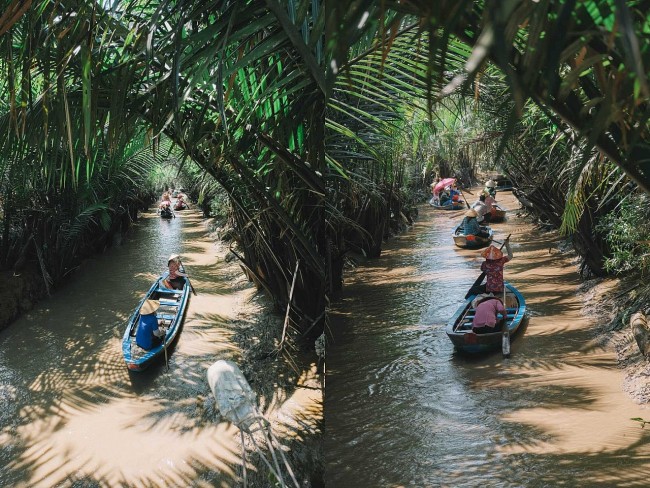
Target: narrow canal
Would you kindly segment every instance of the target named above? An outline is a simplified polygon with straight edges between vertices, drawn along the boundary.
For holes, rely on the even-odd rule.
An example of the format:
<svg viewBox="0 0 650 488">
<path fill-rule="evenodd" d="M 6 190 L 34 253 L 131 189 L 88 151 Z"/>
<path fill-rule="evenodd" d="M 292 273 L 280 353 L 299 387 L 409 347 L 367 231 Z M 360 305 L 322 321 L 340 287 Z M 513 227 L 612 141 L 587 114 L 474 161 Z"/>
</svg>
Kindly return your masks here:
<svg viewBox="0 0 650 488">
<path fill-rule="evenodd" d="M 508 192 L 497 195 L 500 203 L 509 209 L 507 222 L 493 225 L 496 240 L 510 234 L 515 259 L 506 265 L 505 277 L 521 290 L 532 313 L 527 326 L 514 337 L 511 359 L 504 360 L 500 353 L 473 359 L 457 355 L 444 331 L 445 323 L 461 303 L 466 292 L 477 277 L 482 259 L 477 252 L 454 247 L 450 232 L 462 216 L 423 207 L 417 223 L 408 232 L 388 242 L 381 258 L 360 265 L 346 276 L 344 296 L 332 315 L 335 342 L 328 350 L 328 371 L 325 404 L 325 479 L 327 487 L 456 487 L 647 486 L 650 469 L 650 431 L 629 419 L 649 416 L 647 408 L 634 404 L 622 391 L 622 378 L 613 355 L 598 343 L 594 331 L 594 319 L 583 315 L 581 298 L 575 292 L 580 282 L 574 264 L 559 252 L 557 239 L 551 234 L 538 232 L 516 215 L 516 199 Z"/>
<path fill-rule="evenodd" d="M 218 359 L 233 359 L 236 355 L 232 341 L 238 304 L 250 298 L 250 290 L 234 291 L 229 286 L 229 277 L 199 215 L 188 211 L 169 221 L 162 220 L 153 212 L 146 212 L 123 244 L 85 263 L 70 283 L 0 334 L 0 486 L 10 487 L 146 487 L 235 486 L 240 455 L 237 430 L 218 420 L 205 376 L 207 368 Z M 181 253 L 198 295 L 192 296 L 184 328 L 169 358 L 169 372 L 163 364 L 141 373 L 128 373 L 121 355 L 121 339 L 127 319 L 154 279 L 165 269 L 167 258 L 171 253 Z"/>
</svg>

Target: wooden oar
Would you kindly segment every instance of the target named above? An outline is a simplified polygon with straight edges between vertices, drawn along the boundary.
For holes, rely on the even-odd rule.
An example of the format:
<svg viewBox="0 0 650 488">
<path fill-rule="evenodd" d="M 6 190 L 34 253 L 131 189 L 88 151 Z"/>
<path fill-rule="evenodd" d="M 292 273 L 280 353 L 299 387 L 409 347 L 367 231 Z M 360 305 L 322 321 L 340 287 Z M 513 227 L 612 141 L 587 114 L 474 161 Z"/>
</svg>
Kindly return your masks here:
<svg viewBox="0 0 650 488">
<path fill-rule="evenodd" d="M 165 361 L 167 371 L 169 371 L 168 357 L 166 345 L 166 336 L 167 330 L 163 328 L 164 332 L 163 339 L 162 337 L 163 343 L 163 347 L 164 351 Z"/>
<path fill-rule="evenodd" d="M 189 276 L 186 276 L 188 283 L 193 294 L 196 296 L 197 294 L 190 280 Z M 180 259 L 179 257 L 179 261 L 181 265 L 185 271 L 186 275 L 187 273 L 188 275 L 187 270 Z"/>
<path fill-rule="evenodd" d="M 462 191 L 459 187 L 458 190 L 460 194 L 463 198 L 463 200 L 465 203 L 468 209 L 470 209 L 471 208 L 467 200 L 462 192 Z"/>
<path fill-rule="evenodd" d="M 507 314 L 506 293 L 506 289 L 505 278 L 503 284 L 503 305 L 506 310 L 503 318 L 502 335 L 502 349 L 503 357 L 507 359 L 510 355 L 510 338 L 508 326 L 507 321 Z M 504 243 L 501 247 L 509 240 L 511 234 L 509 234 Z M 504 272 L 505 274 L 505 267 Z"/>
<path fill-rule="evenodd" d="M 486 274 L 486 272 L 482 272 L 479 276 L 478 278 L 473 284 L 468 291 L 465 296 L 465 300 L 466 299 L 473 294 L 472 291 L 475 287 L 479 286 Z"/>
</svg>

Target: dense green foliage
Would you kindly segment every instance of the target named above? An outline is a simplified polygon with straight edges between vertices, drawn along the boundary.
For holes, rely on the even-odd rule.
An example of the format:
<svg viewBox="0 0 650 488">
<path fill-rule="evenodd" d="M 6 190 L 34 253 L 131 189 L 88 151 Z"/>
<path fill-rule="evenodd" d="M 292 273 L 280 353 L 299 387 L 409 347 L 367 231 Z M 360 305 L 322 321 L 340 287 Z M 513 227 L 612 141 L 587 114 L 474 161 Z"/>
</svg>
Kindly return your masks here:
<svg viewBox="0 0 650 488">
<path fill-rule="evenodd" d="M 327 300 L 340 288 L 344 257 L 350 249 L 379 256 L 383 239 L 412 219 L 415 189 L 427 185 L 434 174 L 453 173 L 469 185 L 478 169 L 501 169 L 520 186 L 520 195 L 544 219 L 572 234 L 590 269 L 600 273 L 609 248 L 595 224 L 620 203 L 619 186 L 630 181 L 644 192 L 650 189 L 649 90 L 646 73 L 650 55 L 646 1 L 597 0 L 593 1 L 396 1 L 322 2 L 318 0 L 223 0 L 71 2 L 5 0 L 0 18 L 0 114 L 0 189 L 2 193 L 2 257 L 6 266 L 21 258 L 39 260 L 44 274 L 62 275 L 67 265 L 54 264 L 55 256 L 43 258 L 43 251 L 71 254 L 62 242 L 75 247 L 79 230 L 114 226 L 126 187 L 155 189 L 170 173 L 157 167 L 161 147 L 173 142 L 176 176 L 208 214 L 212 200 L 228 197 L 236 253 L 252 278 L 272 295 L 279 310 L 290 306 L 291 323 L 309 343 L 324 330 Z M 56 211 L 58 235 L 38 224 L 48 220 Z"/>
</svg>

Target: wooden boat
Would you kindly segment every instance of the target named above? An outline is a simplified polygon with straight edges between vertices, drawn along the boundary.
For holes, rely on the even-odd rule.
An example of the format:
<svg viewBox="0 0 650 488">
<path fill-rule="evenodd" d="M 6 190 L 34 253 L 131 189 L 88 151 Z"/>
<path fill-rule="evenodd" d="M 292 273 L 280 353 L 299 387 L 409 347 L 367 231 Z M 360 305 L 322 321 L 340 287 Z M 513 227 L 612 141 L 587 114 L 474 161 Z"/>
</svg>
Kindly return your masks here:
<svg viewBox="0 0 650 488">
<path fill-rule="evenodd" d="M 466 206 L 463 200 L 458 202 L 453 202 L 452 204 L 448 205 L 442 205 L 430 204 L 432 207 L 438 210 L 461 210 L 466 209 Z"/>
<path fill-rule="evenodd" d="M 171 206 L 166 205 L 168 206 L 165 206 L 159 207 L 159 211 L 160 217 L 166 219 L 170 219 L 175 216 L 174 215 Z"/>
<path fill-rule="evenodd" d="M 475 310 L 472 306 L 472 302 L 477 295 L 471 295 L 452 317 L 446 327 L 447 334 L 457 350 L 468 353 L 478 353 L 502 349 L 502 331 L 484 334 L 476 334 L 471 329 Z M 507 316 L 505 325 L 511 337 L 518 329 L 522 323 L 526 314 L 526 304 L 523 295 L 512 285 L 506 282 L 506 310 Z"/>
<path fill-rule="evenodd" d="M 500 174 L 493 178 L 497 185 L 496 188 L 497 191 L 511 191 L 513 188 L 513 183 L 507 176 Z"/>
<path fill-rule="evenodd" d="M 162 280 L 169 274 L 166 272 L 155 281 L 137 307 L 128 322 L 122 341 L 122 352 L 128 369 L 132 371 L 143 371 L 160 357 L 164 357 L 165 349 L 169 347 L 178 334 L 184 318 L 191 288 L 188 279 L 184 276 L 185 284 L 181 290 L 174 290 L 164 287 Z M 156 313 L 160 325 L 167 328 L 164 344 L 159 345 L 148 351 L 141 348 L 135 342 L 137 329 L 140 317 L 140 310 L 145 301 L 150 299 L 160 301 L 160 307 Z"/>
<path fill-rule="evenodd" d="M 481 226 L 481 229 L 488 232 L 488 237 L 484 237 L 471 235 L 467 236 L 463 234 L 462 224 L 459 224 L 452 232 L 452 236 L 457 247 L 472 249 L 480 248 L 489 245 L 493 238 L 493 230 L 488 226 Z"/>
<path fill-rule="evenodd" d="M 501 207 L 497 204 L 493 204 L 493 206 L 496 210 L 495 213 L 489 213 L 484 216 L 484 221 L 493 223 L 498 222 L 503 222 L 506 218 L 506 210 Z"/>
</svg>

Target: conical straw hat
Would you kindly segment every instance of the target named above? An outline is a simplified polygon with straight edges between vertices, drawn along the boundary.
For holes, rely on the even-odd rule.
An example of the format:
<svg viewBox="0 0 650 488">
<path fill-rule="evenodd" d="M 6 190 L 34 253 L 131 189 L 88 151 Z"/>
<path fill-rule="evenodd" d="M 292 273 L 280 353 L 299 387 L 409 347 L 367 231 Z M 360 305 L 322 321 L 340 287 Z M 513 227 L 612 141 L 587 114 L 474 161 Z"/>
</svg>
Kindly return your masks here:
<svg viewBox="0 0 650 488">
<path fill-rule="evenodd" d="M 146 315 L 151 314 L 156 312 L 160 306 L 160 305 L 159 301 L 155 300 L 146 300 L 142 306 L 140 310 L 141 315 Z"/>
<path fill-rule="evenodd" d="M 503 254 L 501 250 L 492 245 L 491 245 L 480 254 L 485 258 L 491 260 L 495 260 L 499 259 L 503 257 Z"/>
</svg>

